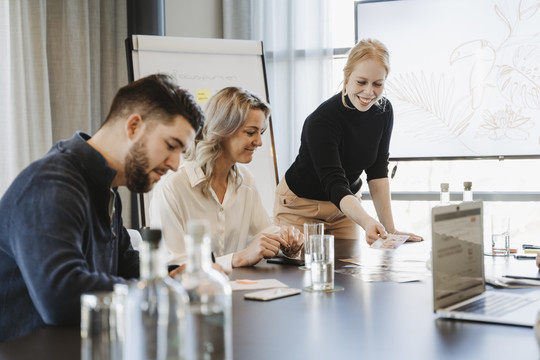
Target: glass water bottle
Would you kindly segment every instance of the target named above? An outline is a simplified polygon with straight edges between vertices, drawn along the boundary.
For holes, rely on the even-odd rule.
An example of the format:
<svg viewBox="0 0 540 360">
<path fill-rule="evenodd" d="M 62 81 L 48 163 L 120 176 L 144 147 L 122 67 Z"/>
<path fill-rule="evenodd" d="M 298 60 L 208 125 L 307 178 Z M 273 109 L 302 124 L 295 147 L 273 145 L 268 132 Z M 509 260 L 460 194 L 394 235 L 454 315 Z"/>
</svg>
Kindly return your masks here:
<svg viewBox="0 0 540 360">
<path fill-rule="evenodd" d="M 187 291 L 189 298 L 189 309 L 186 315 L 188 330 L 186 341 L 186 355 L 188 359 L 232 359 L 232 302 L 231 289 L 228 278 L 218 271 L 212 268 L 211 251 L 211 240 L 208 233 L 208 224 L 203 221 L 189 221 L 187 227 L 187 232 L 184 240 L 188 257 L 185 271 L 176 277 Z"/>
<path fill-rule="evenodd" d="M 440 201 L 439 205 L 442 206 L 451 204 L 450 203 L 449 183 L 441 183 L 440 186 Z"/>
<path fill-rule="evenodd" d="M 155 359 L 160 360 L 185 359 L 184 341 L 186 333 L 185 313 L 187 309 L 188 295 L 178 282 L 167 276 L 166 264 L 161 261 L 162 256 L 159 247 L 161 236 L 161 231 L 156 229 L 142 229 L 141 233 L 143 241 L 140 249 L 140 280 L 129 285 L 125 302 L 123 360 L 146 360 Z"/>
<path fill-rule="evenodd" d="M 466 182 L 464 182 L 463 199 L 464 202 L 469 201 L 473 201 L 472 186 L 472 182 L 468 181 Z"/>
</svg>

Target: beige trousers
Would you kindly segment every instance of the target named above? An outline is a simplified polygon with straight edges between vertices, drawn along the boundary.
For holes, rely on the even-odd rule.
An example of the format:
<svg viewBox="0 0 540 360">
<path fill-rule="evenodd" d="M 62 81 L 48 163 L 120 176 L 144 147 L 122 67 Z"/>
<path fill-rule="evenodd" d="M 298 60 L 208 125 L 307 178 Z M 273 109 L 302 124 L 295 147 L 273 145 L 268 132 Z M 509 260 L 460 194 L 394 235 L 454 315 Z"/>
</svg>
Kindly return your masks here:
<svg viewBox="0 0 540 360">
<path fill-rule="evenodd" d="M 303 232 L 303 223 L 318 222 L 324 223 L 325 227 L 325 233 L 334 235 L 335 239 L 360 239 L 361 233 L 361 228 L 346 216 L 330 201 L 320 201 L 299 197 L 290 190 L 286 182 L 285 178 L 282 178 L 276 190 L 274 206 L 274 221 L 278 226 L 291 225 Z M 359 198 L 360 192 L 357 196 Z"/>
</svg>

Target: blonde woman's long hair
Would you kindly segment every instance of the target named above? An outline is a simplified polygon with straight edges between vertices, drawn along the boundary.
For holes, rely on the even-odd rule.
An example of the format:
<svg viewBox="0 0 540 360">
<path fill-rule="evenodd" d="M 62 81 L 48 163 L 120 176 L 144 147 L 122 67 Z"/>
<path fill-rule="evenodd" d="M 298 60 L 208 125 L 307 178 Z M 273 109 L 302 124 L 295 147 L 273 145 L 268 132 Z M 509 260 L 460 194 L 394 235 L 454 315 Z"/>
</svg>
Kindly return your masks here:
<svg viewBox="0 0 540 360">
<path fill-rule="evenodd" d="M 195 162 L 196 165 L 201 167 L 205 175 L 202 191 L 204 195 L 210 196 L 210 190 L 211 184 L 214 174 L 214 165 L 217 159 L 222 155 L 224 148 L 224 141 L 235 133 L 245 122 L 250 110 L 257 109 L 263 111 L 265 118 L 265 129 L 271 112 L 269 105 L 258 97 L 247 90 L 239 87 L 228 87 L 221 90 L 211 97 L 206 106 L 205 111 L 205 121 L 202 130 L 198 135 L 193 145 L 186 155 L 186 159 Z M 238 189 L 242 182 L 242 178 L 236 165 L 234 165 L 227 176 L 232 177 Z"/>
<path fill-rule="evenodd" d="M 380 41 L 373 39 L 364 39 L 360 41 L 350 50 L 346 64 L 343 70 L 344 74 L 344 81 L 342 91 L 342 102 L 344 106 L 350 109 L 355 109 L 348 105 L 345 98 L 346 94 L 346 86 L 349 80 L 351 74 L 357 64 L 365 60 L 374 60 L 379 62 L 384 68 L 387 76 L 390 71 L 389 53 L 385 45 Z M 381 100 L 380 98 L 376 105 L 380 106 Z"/>
</svg>

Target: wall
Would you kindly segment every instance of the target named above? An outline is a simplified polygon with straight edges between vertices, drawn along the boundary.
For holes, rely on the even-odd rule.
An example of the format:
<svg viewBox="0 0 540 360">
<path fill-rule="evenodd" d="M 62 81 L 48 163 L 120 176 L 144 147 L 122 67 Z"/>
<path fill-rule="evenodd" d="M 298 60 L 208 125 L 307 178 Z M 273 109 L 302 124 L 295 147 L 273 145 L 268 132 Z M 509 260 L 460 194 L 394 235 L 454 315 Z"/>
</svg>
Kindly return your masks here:
<svg viewBox="0 0 540 360">
<path fill-rule="evenodd" d="M 165 0 L 165 18 L 166 36 L 172 36 L 215 38 L 223 38 L 222 0 Z"/>
</svg>

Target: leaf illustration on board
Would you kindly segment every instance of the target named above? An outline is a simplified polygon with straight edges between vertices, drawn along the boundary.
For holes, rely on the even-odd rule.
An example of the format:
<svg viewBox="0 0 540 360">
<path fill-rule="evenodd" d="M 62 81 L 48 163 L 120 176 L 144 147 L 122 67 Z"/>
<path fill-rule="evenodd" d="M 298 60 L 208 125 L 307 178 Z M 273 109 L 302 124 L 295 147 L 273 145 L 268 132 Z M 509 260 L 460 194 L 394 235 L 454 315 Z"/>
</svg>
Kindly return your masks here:
<svg viewBox="0 0 540 360">
<path fill-rule="evenodd" d="M 528 45 L 519 47 L 516 51 L 511 65 L 504 65 L 500 66 L 497 78 L 497 85 L 501 93 L 504 97 L 515 105 L 521 107 L 527 107 L 540 110 L 540 48 Z"/>
<path fill-rule="evenodd" d="M 529 18 L 533 17 L 540 7 L 540 1 L 536 0 L 521 0 L 519 6 L 519 16 L 521 20 L 529 19 Z"/>
<path fill-rule="evenodd" d="M 511 33 L 512 31 L 512 23 L 505 14 L 505 11 L 502 9 L 501 8 L 500 4 L 496 4 L 494 8 L 497 15 L 505 24 L 508 29 L 508 32 Z"/>
<path fill-rule="evenodd" d="M 521 114 L 521 109 L 514 111 L 508 104 L 505 109 L 500 109 L 494 112 L 487 110 L 484 111 L 482 115 L 484 122 L 477 130 L 477 137 L 486 137 L 492 140 L 508 139 L 526 141 L 530 135 L 529 130 L 535 127 L 531 117 L 527 117 Z"/>
<path fill-rule="evenodd" d="M 487 84 L 487 80 L 492 72 L 496 58 L 496 52 L 492 45 L 487 40 L 473 40 L 461 44 L 454 49 L 450 56 L 450 64 L 466 59 L 472 59 L 472 66 L 469 77 L 469 84 L 472 101 L 472 107 L 476 110 L 481 106 L 486 92 Z"/>
<path fill-rule="evenodd" d="M 399 108 L 396 106 L 396 117 L 408 122 L 409 126 L 417 139 L 432 142 L 444 142 L 459 138 L 469 126 L 474 112 L 467 113 L 465 106 L 460 106 L 454 99 L 454 83 L 447 84 L 443 74 L 437 81 L 432 74 L 428 79 L 422 72 L 420 76 L 409 74 L 401 74 L 386 84 L 388 96 L 393 102 L 399 101 Z"/>
</svg>

